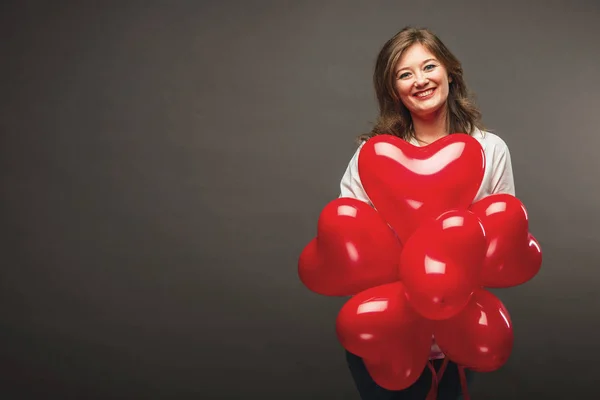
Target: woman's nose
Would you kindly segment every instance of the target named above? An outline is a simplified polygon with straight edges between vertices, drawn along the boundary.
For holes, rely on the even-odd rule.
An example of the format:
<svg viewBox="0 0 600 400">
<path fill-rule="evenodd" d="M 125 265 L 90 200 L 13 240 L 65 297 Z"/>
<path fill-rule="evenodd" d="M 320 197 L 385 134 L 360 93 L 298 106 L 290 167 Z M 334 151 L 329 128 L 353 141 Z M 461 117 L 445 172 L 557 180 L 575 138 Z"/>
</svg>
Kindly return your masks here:
<svg viewBox="0 0 600 400">
<path fill-rule="evenodd" d="M 416 75 L 414 84 L 416 85 L 414 86 L 420 87 L 425 85 L 428 83 L 428 79 L 427 78 L 424 74 L 419 74 L 421 75 Z"/>
</svg>

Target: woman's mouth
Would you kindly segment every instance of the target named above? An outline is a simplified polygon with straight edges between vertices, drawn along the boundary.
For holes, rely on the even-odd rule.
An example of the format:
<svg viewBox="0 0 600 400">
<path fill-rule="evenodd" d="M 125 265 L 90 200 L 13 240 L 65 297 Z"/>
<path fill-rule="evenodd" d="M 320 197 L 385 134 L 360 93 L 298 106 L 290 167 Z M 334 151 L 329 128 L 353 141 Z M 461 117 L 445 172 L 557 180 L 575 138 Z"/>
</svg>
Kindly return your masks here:
<svg viewBox="0 0 600 400">
<path fill-rule="evenodd" d="M 418 92 L 413 95 L 414 96 L 420 99 L 427 99 L 431 97 L 432 97 L 433 94 L 435 90 L 435 88 L 434 88 Z"/>
</svg>

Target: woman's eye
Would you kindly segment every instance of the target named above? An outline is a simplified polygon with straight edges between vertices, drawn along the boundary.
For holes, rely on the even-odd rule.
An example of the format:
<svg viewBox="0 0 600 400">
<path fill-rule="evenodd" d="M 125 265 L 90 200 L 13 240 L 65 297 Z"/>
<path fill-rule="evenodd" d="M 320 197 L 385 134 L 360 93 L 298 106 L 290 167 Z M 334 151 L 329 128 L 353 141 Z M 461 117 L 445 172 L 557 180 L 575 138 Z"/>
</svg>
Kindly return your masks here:
<svg viewBox="0 0 600 400">
<path fill-rule="evenodd" d="M 427 70 L 431 70 L 437 66 L 433 64 L 429 64 L 424 68 Z"/>
<path fill-rule="evenodd" d="M 409 73 L 407 72 L 402 74 L 399 76 L 399 79 L 403 79 L 407 77 L 408 77 Z"/>
</svg>

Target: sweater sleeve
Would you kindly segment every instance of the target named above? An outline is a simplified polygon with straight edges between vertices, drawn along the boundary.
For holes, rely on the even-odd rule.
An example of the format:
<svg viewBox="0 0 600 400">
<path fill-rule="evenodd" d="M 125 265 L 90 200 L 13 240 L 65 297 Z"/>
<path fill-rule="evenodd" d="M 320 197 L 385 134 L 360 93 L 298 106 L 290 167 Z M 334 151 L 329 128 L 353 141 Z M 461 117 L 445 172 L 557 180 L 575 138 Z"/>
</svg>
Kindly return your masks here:
<svg viewBox="0 0 600 400">
<path fill-rule="evenodd" d="M 342 177 L 340 184 L 340 197 L 345 197 L 354 198 L 365 202 L 371 205 L 371 203 L 362 185 L 358 170 L 358 160 L 361 148 L 364 142 L 358 148 L 352 157 Z"/>
<path fill-rule="evenodd" d="M 491 194 L 502 193 L 506 193 L 515 196 L 515 186 L 511 160 L 510 152 L 508 147 L 504 141 L 500 141 L 500 143 L 496 144 L 494 151 L 494 162 L 491 180 Z"/>
</svg>

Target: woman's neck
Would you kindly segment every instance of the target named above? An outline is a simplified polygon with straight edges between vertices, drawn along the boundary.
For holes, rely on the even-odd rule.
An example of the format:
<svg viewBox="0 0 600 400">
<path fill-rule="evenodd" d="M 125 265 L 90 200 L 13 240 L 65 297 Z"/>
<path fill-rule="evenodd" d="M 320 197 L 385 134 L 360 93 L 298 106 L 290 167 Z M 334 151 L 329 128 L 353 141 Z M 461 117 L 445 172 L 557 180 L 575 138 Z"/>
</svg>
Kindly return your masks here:
<svg viewBox="0 0 600 400">
<path fill-rule="evenodd" d="M 422 118 L 413 116 L 412 119 L 414 131 L 414 134 L 417 140 L 423 144 L 429 144 L 449 134 L 447 123 L 446 114 L 445 110 L 441 110 L 435 115 L 426 118 Z"/>
</svg>

